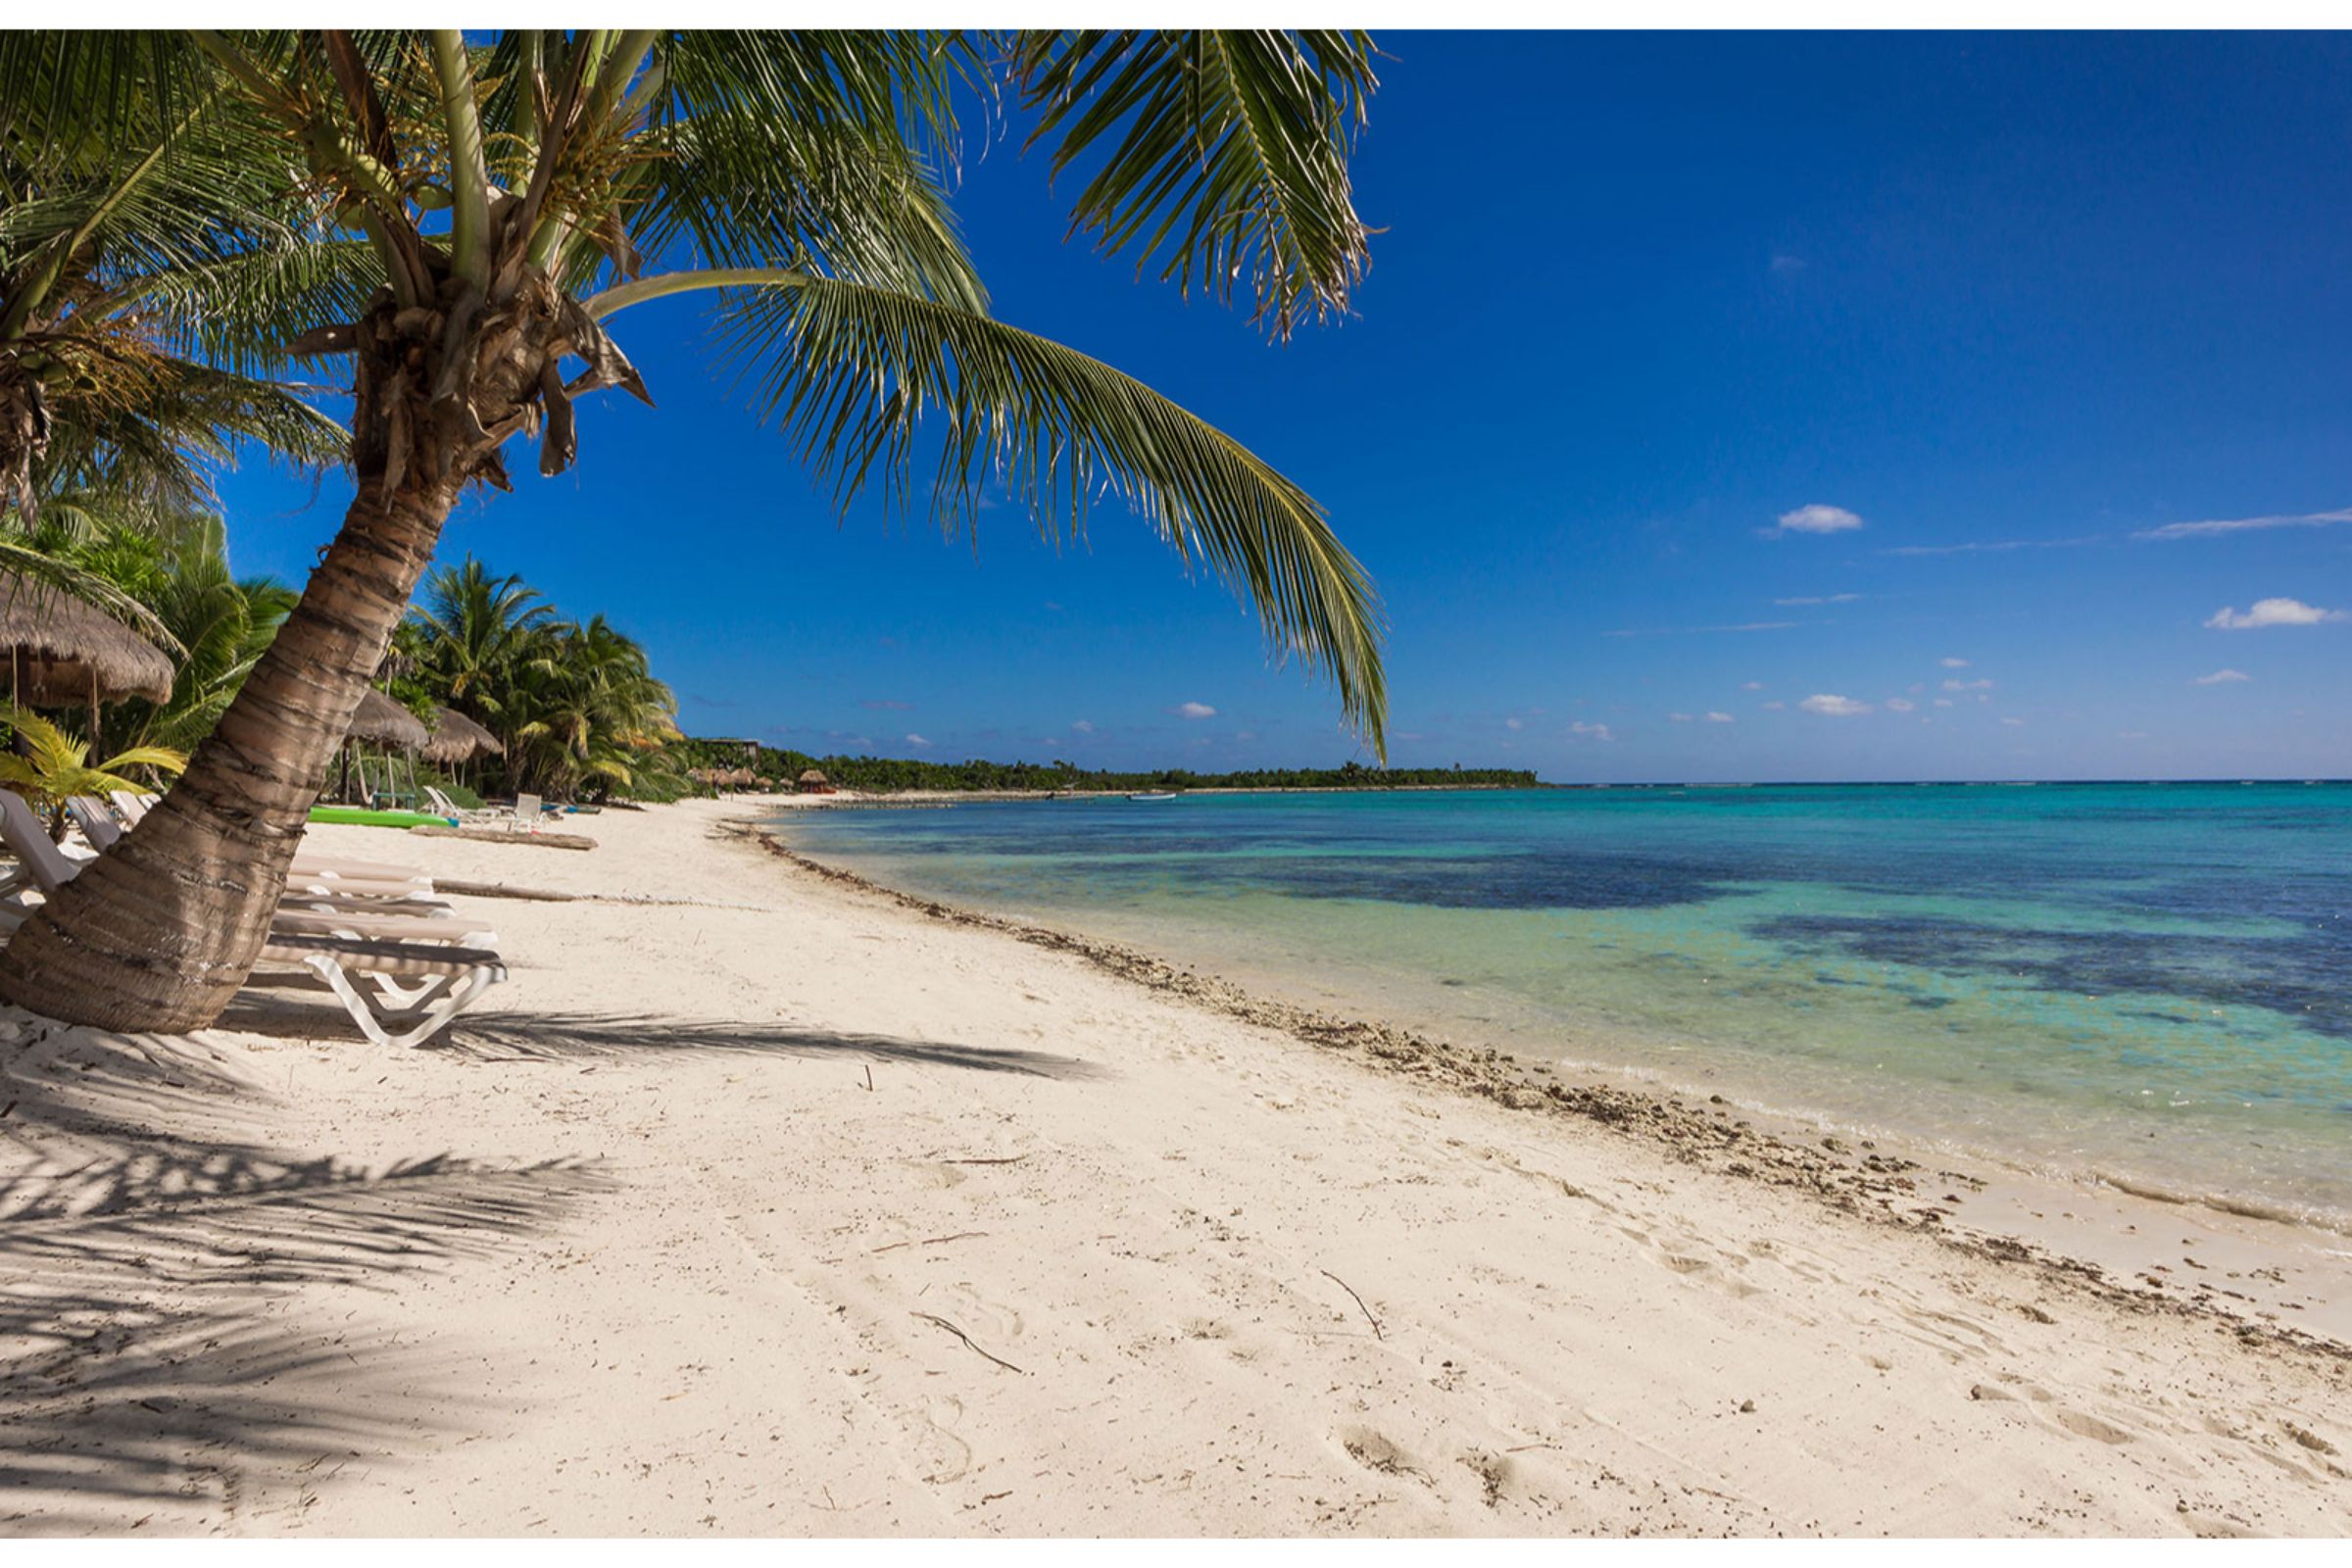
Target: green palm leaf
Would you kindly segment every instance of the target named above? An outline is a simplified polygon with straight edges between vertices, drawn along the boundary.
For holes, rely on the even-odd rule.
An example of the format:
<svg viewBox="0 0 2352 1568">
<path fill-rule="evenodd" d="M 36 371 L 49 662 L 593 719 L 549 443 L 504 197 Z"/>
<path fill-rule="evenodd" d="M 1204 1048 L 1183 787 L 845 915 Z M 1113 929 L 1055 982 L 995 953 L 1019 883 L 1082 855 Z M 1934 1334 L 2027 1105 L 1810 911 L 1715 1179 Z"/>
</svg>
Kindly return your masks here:
<svg viewBox="0 0 2352 1568">
<path fill-rule="evenodd" d="M 1203 562 L 1257 612 L 1276 661 L 1295 656 L 1329 674 L 1349 722 L 1384 756 L 1385 682 L 1380 654 L 1381 616 L 1367 573 L 1331 531 L 1324 511 L 1302 490 L 1231 438 L 1140 382 L 1079 352 L 965 309 L 838 279 L 778 272 L 701 275 L 735 279 L 720 308 L 725 354 L 757 382 L 763 414 L 785 427 L 805 461 L 833 478 L 837 502 L 845 506 L 871 480 L 903 507 L 912 494 L 918 422 L 930 412 L 942 426 L 932 491 L 935 513 L 951 530 L 973 517 L 984 486 L 1001 484 L 1050 533 L 1082 522 L 1099 489 L 1116 490 L 1189 564 Z M 591 300 L 591 311 L 610 311 L 664 290 L 665 280 L 650 279 Z"/>
<path fill-rule="evenodd" d="M 1056 175 L 1102 146 L 1104 159 L 1076 198 L 1072 228 L 1091 230 L 1104 252 L 1137 251 L 1139 270 L 1164 250 L 1162 276 L 1189 290 L 1196 278 L 1214 299 L 1228 300 L 1239 277 L 1250 275 L 1258 318 L 1278 336 L 1290 333 L 1301 312 L 1343 311 L 1367 260 L 1369 232 L 1353 209 L 1347 160 L 1375 85 L 1369 34 L 1324 30 L 1181 31 L 1025 31 L 1011 43 L 1011 66 L 1027 106 L 1041 116 L 1029 144 L 1052 141 Z"/>
</svg>

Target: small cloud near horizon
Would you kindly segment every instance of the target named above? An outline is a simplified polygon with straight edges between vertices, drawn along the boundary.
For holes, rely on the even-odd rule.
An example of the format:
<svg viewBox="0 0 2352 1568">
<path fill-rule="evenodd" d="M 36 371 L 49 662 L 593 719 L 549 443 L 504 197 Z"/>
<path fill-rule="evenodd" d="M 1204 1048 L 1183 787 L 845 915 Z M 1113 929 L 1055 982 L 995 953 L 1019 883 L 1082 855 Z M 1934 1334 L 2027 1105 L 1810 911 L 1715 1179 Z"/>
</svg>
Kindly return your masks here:
<svg viewBox="0 0 2352 1568">
<path fill-rule="evenodd" d="M 2278 597 L 2257 601 L 2244 613 L 2226 606 L 2203 623 L 2209 629 L 2233 630 L 2261 629 L 2282 626 L 2314 625 L 2347 619 L 2346 611 L 2322 609 L 2291 598 Z"/>
<path fill-rule="evenodd" d="M 1986 677 L 1974 680 L 1945 679 L 1942 683 L 1942 689 L 1948 692 L 1983 691 L 1993 689 L 1995 683 Z"/>
<path fill-rule="evenodd" d="M 1632 629 L 1616 629 L 1603 632 L 1604 636 L 1622 638 L 1721 633 L 1744 633 L 1791 629 L 1803 623 L 1795 621 L 1769 621 L 1735 624 L 1672 628 Z"/>
<path fill-rule="evenodd" d="M 1764 682 L 1751 680 L 1741 683 L 1740 690 L 1752 692 L 1764 690 Z"/>
<path fill-rule="evenodd" d="M 1938 662 L 1942 667 L 1953 669 L 1966 668 L 1970 666 L 1970 661 L 1963 658 L 1946 656 Z"/>
<path fill-rule="evenodd" d="M 2251 681 L 2252 677 L 2245 672 L 2232 668 L 2223 668 L 2210 673 L 2193 678 L 2193 683 L 2202 686 L 2209 686 Z"/>
<path fill-rule="evenodd" d="M 1694 715 L 1685 712 L 1669 712 L 1668 716 L 1671 721 L 1679 723 L 1694 722 Z"/>
<path fill-rule="evenodd" d="M 1761 705 L 1765 710 L 1774 711 L 1782 711 L 1786 710 L 1787 705 L 1784 701 L 1775 700 L 1768 701 Z"/>
<path fill-rule="evenodd" d="M 906 744 L 919 748 L 929 748 L 933 743 L 917 733 L 908 732 L 904 738 Z"/>
<path fill-rule="evenodd" d="M 1217 711 L 1213 707 L 1195 701 L 1188 701 L 1166 710 L 1169 713 L 1187 720 L 1199 720 L 1214 717 Z"/>
<path fill-rule="evenodd" d="M 1831 595 L 1777 598 L 1771 602 L 1777 607 L 1801 607 L 1838 605 L 1861 601 L 1866 596 L 1853 592 L 1843 592 Z"/>
<path fill-rule="evenodd" d="M 1838 694 L 1814 694 L 1802 700 L 1798 706 L 1804 710 L 1819 715 L 1839 717 L 1860 715 L 1872 711 L 1871 706 Z"/>
<path fill-rule="evenodd" d="M 1589 723 L 1581 721 L 1573 721 L 1568 728 L 1571 735 L 1590 738 L 1599 742 L 1612 742 L 1615 738 L 1609 726 L 1604 723 Z"/>
<path fill-rule="evenodd" d="M 2324 527 L 2352 521 L 2352 508 L 2338 511 L 2306 514 L 2177 522 L 2135 532 L 2133 539 L 2160 541 L 2217 536 L 2239 532 L 2281 528 Z"/>
<path fill-rule="evenodd" d="M 1829 534 L 1856 530 L 1865 526 L 1863 518 L 1848 509 L 1813 502 L 1778 515 L 1776 528 L 1764 531 L 1769 537 L 1792 533 Z"/>
<path fill-rule="evenodd" d="M 1735 716 L 1731 713 L 1719 710 L 1709 710 L 1703 715 L 1706 722 L 1720 724 L 1730 724 L 1736 722 Z"/>
<path fill-rule="evenodd" d="M 1503 722 L 1506 728 L 1513 731 L 1518 731 L 1524 729 L 1524 722 L 1520 717 L 1505 717 Z"/>
<path fill-rule="evenodd" d="M 2079 547 L 2105 542 L 2106 535 L 2096 534 L 2056 539 L 1985 541 L 1941 545 L 1919 545 L 1885 548 L 1879 554 L 1896 557 L 1928 557 L 1975 553 L 2003 553 L 2024 550 Z"/>
<path fill-rule="evenodd" d="M 890 710 L 899 711 L 911 710 L 914 705 L 909 702 L 895 700 L 861 700 L 858 705 L 864 709 L 874 710 Z"/>
<path fill-rule="evenodd" d="M 1075 733 L 1089 735 L 1095 733 L 1095 725 L 1089 720 L 1081 719 L 1070 722 L 1069 728 Z"/>
<path fill-rule="evenodd" d="M 1889 710 L 1901 713 L 1908 713 L 1915 710 L 1916 704 L 1907 698 L 1893 697 L 1886 700 L 1885 705 Z"/>
<path fill-rule="evenodd" d="M 2025 727 L 2026 721 L 2014 716 L 2004 716 L 1999 720 L 2002 725 L 2012 727 Z"/>
</svg>

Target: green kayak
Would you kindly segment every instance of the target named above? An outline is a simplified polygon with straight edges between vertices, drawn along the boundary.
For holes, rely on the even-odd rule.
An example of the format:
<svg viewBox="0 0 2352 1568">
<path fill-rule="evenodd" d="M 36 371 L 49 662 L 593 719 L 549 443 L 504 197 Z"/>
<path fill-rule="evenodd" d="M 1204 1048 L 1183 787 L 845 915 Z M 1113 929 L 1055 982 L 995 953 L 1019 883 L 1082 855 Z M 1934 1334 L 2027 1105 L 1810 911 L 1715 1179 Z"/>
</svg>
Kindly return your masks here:
<svg viewBox="0 0 2352 1568">
<path fill-rule="evenodd" d="M 432 814 L 402 810 L 384 810 L 347 807 L 317 807 L 310 811 L 309 820 L 316 823 L 387 826 L 405 829 L 427 824 L 448 825 L 449 818 Z"/>
</svg>

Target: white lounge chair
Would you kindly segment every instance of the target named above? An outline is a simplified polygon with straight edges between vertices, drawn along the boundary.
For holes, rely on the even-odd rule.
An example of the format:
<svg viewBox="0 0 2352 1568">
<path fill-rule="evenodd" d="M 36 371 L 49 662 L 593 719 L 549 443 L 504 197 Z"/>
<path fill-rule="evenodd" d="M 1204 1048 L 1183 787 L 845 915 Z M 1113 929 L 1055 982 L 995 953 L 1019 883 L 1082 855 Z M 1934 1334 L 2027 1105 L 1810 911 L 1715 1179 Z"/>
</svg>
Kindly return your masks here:
<svg viewBox="0 0 2352 1568">
<path fill-rule="evenodd" d="M 383 897 L 427 897 L 433 892 L 431 875 L 415 866 L 318 855 L 299 848 L 289 867 L 289 885 Z M 123 831 L 136 826 L 144 816 L 152 798 L 129 791 L 113 791 L 109 798 L 121 825 L 107 819 L 103 807 L 92 797 L 74 797 L 68 808 L 95 848 L 103 852 Z"/>
<path fill-rule="evenodd" d="M 354 915 L 348 908 L 319 910 L 280 906 L 259 961 L 307 968 L 329 986 L 366 1037 L 384 1047 L 413 1047 L 428 1040 L 489 988 L 508 977 L 498 954 L 470 946 L 431 946 L 428 942 L 462 936 L 494 938 L 494 934 L 462 929 L 466 923 L 428 916 Z M 13 792 L 0 789 L 0 839 L 18 858 L 23 874 L 46 896 L 52 896 L 89 862 L 66 857 L 50 839 L 27 804 Z M 21 901 L 0 905 L 0 932 L 12 933 L 30 911 Z M 352 979 L 358 973 L 374 985 L 378 1000 L 370 1000 Z"/>
<path fill-rule="evenodd" d="M 434 813 L 451 818 L 454 822 L 477 824 L 504 819 L 511 814 L 506 808 L 487 807 L 469 808 L 458 805 L 444 792 L 431 785 L 423 785 L 422 791 Z"/>
</svg>

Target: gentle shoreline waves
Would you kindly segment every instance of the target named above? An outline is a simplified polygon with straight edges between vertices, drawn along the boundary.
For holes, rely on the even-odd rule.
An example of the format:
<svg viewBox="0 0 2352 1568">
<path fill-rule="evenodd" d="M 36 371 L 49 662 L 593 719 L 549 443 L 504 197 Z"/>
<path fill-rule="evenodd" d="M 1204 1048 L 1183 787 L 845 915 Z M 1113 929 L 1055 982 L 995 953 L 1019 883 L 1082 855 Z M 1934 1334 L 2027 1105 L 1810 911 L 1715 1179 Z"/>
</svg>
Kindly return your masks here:
<svg viewBox="0 0 2352 1568">
<path fill-rule="evenodd" d="M 2235 1211 L 2352 1231 L 2352 786 L 2338 784 L 1828 786 L 1192 799 L 1152 806 L 1064 800 L 919 812 L 792 811 L 795 845 L 905 888 L 971 906 L 1072 920 L 1297 999 L 1373 1012 L 1454 1037 L 1699 1093 L 1715 1089 L 1846 1134 L 1895 1133 L 1948 1152 Z"/>
</svg>

